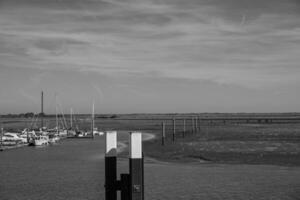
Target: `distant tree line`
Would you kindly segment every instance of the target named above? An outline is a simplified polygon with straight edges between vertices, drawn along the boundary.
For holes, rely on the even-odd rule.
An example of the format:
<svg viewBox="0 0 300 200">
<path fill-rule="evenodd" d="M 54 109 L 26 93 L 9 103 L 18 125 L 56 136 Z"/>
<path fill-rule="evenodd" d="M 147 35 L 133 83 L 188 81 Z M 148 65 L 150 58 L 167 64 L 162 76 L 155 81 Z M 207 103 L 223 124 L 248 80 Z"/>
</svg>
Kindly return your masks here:
<svg viewBox="0 0 300 200">
<path fill-rule="evenodd" d="M 116 118 L 119 117 L 115 114 L 111 114 L 113 115 L 109 114 L 108 115 L 102 114 L 104 115 L 97 115 L 96 118 L 105 118 L 103 119 L 110 118 Z"/>
<path fill-rule="evenodd" d="M 31 118 L 35 116 L 37 115 L 35 114 L 32 112 L 28 112 L 26 113 L 14 114 L 10 114 L 0 115 L 1 118 Z M 36 114 L 40 117 L 43 116 L 47 116 L 46 115 L 45 113 L 40 113 L 38 114 Z"/>
<path fill-rule="evenodd" d="M 6 114 L 0 115 L 0 118 L 32 118 L 37 116 L 38 114 L 38 117 L 47 117 L 52 118 L 50 117 L 55 117 L 57 116 L 54 114 L 50 114 L 40 113 L 36 114 L 32 112 L 26 112 L 28 113 L 12 114 Z M 119 116 L 115 114 L 97 114 L 96 113 L 95 118 L 118 118 Z M 76 116 L 88 116 L 91 114 L 78 114 Z M 57 115 L 60 119 L 60 117 L 63 117 L 62 113 Z M 69 116 L 69 114 L 65 114 L 65 116 Z"/>
</svg>

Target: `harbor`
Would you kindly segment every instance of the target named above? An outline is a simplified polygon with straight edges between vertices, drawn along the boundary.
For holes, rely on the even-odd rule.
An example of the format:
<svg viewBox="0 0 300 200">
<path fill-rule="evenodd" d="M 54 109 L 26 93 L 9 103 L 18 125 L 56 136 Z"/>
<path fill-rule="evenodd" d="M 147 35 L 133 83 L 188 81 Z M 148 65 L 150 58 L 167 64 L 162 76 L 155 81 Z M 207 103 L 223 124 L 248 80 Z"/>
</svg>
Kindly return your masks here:
<svg viewBox="0 0 300 200">
<path fill-rule="evenodd" d="M 99 132 L 97 128 L 94 125 L 94 111 L 95 113 L 94 102 L 92 108 L 92 113 L 90 119 L 90 130 L 85 129 L 85 131 L 79 129 L 75 116 L 73 116 L 73 111 L 71 107 L 70 117 L 67 123 L 66 119 L 61 108 L 57 102 L 57 97 L 55 94 L 55 122 L 52 118 L 48 118 L 47 122 L 45 121 L 44 104 L 44 94 L 42 90 L 41 95 L 41 112 L 38 114 L 32 114 L 31 117 L 24 123 L 29 127 L 21 127 L 24 129 L 21 131 L 10 125 L 10 129 L 14 132 L 8 132 L 1 126 L 0 141 L 0 151 L 1 151 L 28 146 L 37 146 L 52 145 L 59 142 L 61 139 L 72 138 L 94 138 L 95 135 L 103 135 L 103 132 Z M 45 122 L 51 126 L 56 126 L 53 128 L 49 128 L 45 126 Z M 6 123 L 10 123 L 10 120 L 6 121 L 5 120 L 0 124 Z M 58 114 L 58 106 L 62 112 Z"/>
</svg>

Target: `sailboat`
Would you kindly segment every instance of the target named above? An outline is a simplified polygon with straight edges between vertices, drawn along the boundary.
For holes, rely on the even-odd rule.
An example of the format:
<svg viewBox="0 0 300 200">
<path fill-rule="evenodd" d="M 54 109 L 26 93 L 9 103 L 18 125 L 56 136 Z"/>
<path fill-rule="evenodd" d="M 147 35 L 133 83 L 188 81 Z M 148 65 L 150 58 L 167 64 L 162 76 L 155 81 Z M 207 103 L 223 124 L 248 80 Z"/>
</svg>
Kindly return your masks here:
<svg viewBox="0 0 300 200">
<path fill-rule="evenodd" d="M 62 138 L 63 138 L 67 137 L 68 133 L 67 127 L 68 127 L 66 120 L 64 116 L 63 110 L 60 104 L 58 104 L 59 106 L 62 118 L 61 122 L 62 124 L 62 128 L 59 127 L 58 117 L 57 104 L 57 95 L 56 98 L 56 125 L 57 135 Z"/>
<path fill-rule="evenodd" d="M 94 138 L 94 101 L 93 104 L 92 108 L 91 121 L 91 128 L 90 132 L 87 132 L 78 134 L 78 137 L 85 137 Z"/>
<path fill-rule="evenodd" d="M 93 137 L 97 135 L 99 136 L 104 135 L 104 132 L 98 131 L 98 129 L 99 128 L 95 127 L 95 110 L 94 112 L 95 109 L 94 104 L 93 102 L 93 106 L 92 119 L 92 127 Z"/>
<path fill-rule="evenodd" d="M 70 126 L 68 130 L 68 137 L 72 137 L 76 136 L 76 130 L 73 129 L 73 110 L 71 107 L 70 112 Z"/>
<path fill-rule="evenodd" d="M 90 132 L 79 132 L 77 135 L 78 138 L 94 138 L 95 134 L 97 131 L 97 129 L 95 129 L 94 124 L 94 108 L 95 110 L 94 101 L 93 104 L 92 108 L 91 121 L 91 128 Z"/>
<path fill-rule="evenodd" d="M 53 144 L 59 141 L 60 139 L 59 134 L 58 130 L 59 131 L 58 127 L 58 123 L 57 110 L 57 106 L 56 108 L 56 116 L 55 114 L 56 118 L 56 128 L 52 129 L 52 130 L 49 134 L 49 143 L 52 144 Z"/>
</svg>

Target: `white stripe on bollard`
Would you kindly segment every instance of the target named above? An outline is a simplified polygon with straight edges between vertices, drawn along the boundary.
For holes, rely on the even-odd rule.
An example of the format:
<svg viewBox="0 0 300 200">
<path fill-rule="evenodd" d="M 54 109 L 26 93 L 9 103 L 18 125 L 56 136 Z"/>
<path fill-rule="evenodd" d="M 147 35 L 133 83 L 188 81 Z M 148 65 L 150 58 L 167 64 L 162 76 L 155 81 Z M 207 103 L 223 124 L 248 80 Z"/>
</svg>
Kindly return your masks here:
<svg viewBox="0 0 300 200">
<path fill-rule="evenodd" d="M 129 149 L 130 158 L 134 158 L 132 159 L 138 158 L 142 158 L 142 134 L 139 132 L 131 132 L 130 135 L 130 151 Z"/>
<path fill-rule="evenodd" d="M 106 136 L 105 141 L 105 148 L 106 146 L 105 152 L 105 156 L 108 157 L 116 157 L 117 155 L 117 132 L 115 131 L 107 131 L 105 135 Z"/>
</svg>

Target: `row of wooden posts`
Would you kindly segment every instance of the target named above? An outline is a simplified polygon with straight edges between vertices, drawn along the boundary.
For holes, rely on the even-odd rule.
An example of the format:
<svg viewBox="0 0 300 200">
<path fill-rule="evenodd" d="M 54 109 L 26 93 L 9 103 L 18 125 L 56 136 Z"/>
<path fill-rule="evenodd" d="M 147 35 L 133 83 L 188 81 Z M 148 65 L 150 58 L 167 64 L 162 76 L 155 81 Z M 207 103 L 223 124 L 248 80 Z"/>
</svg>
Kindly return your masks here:
<svg viewBox="0 0 300 200">
<path fill-rule="evenodd" d="M 199 117 L 192 117 L 189 119 L 174 119 L 176 118 L 171 119 L 173 123 L 172 126 L 172 140 L 174 143 L 179 134 L 176 134 L 176 132 L 180 133 L 181 131 L 182 135 L 182 138 L 184 138 L 187 133 L 200 133 L 201 129 L 201 121 L 203 122 L 201 118 Z M 165 145 L 166 135 L 166 123 L 164 120 L 161 125 L 161 141 L 162 145 Z M 250 123 L 251 120 L 257 121 L 257 123 L 273 123 L 274 121 L 274 119 L 243 119 L 246 123 Z M 178 120 L 182 120 L 183 127 L 182 130 L 177 130 L 178 127 L 176 127 L 176 121 L 180 121 Z M 216 119 L 222 122 L 224 124 L 226 124 L 228 119 L 227 120 L 223 119 Z M 208 124 L 212 124 L 214 120 L 209 118 L 208 123 L 204 123 L 207 125 Z M 190 120 L 190 124 L 188 127 L 187 125 Z M 206 121 L 208 120 L 206 119 L 205 119 Z"/>
<path fill-rule="evenodd" d="M 183 119 L 183 129 L 181 130 L 182 136 L 183 139 L 188 132 L 194 133 L 197 133 L 201 131 L 200 122 L 200 118 L 196 117 L 192 117 L 194 118 L 188 119 Z M 165 145 L 166 135 L 166 123 L 164 122 L 162 122 L 161 129 L 161 142 L 163 146 Z M 175 142 L 177 136 L 179 136 L 176 133 L 176 118 L 172 119 L 173 124 L 172 137 L 172 141 Z M 191 128 L 189 132 L 189 129 L 187 126 L 187 123 L 185 123 L 189 120 L 191 121 Z"/>
</svg>

